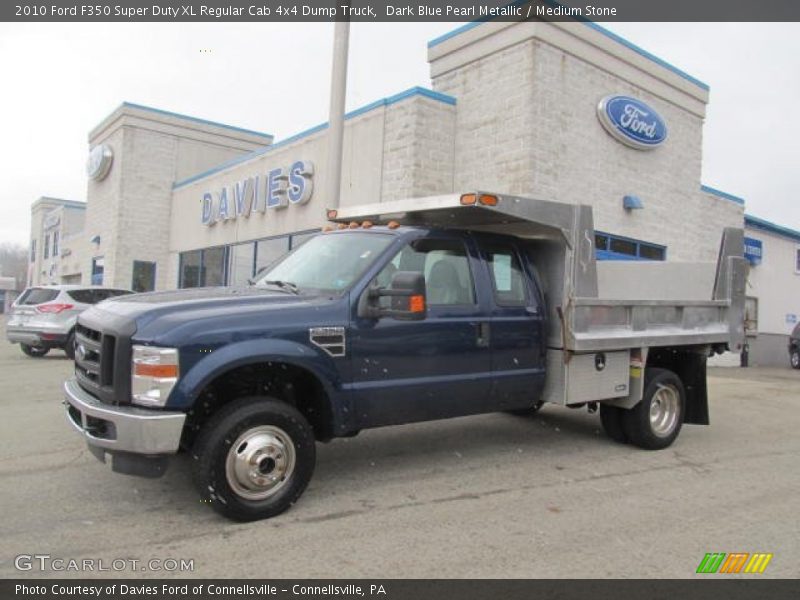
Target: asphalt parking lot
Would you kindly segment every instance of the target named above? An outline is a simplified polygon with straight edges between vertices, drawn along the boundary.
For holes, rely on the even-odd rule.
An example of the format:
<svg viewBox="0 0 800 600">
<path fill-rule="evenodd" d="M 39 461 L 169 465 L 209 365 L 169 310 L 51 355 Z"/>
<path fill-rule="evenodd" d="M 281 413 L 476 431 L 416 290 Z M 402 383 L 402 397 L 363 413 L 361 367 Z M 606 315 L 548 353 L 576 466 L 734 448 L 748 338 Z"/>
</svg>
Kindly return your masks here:
<svg viewBox="0 0 800 600">
<path fill-rule="evenodd" d="M 691 577 L 706 552 L 769 552 L 775 555 L 762 577 L 800 577 L 800 435 L 800 372 L 787 369 L 717 369 L 710 372 L 711 427 L 686 426 L 674 446 L 659 453 L 615 445 L 601 433 L 598 415 L 547 406 L 535 419 L 496 414 L 370 431 L 353 438 L 319 446 L 317 470 L 308 490 L 295 507 L 277 519 L 248 524 L 232 524 L 200 503 L 190 484 L 186 456 L 178 457 L 164 478 L 150 481 L 116 474 L 93 458 L 62 416 L 60 385 L 72 366 L 58 350 L 41 359 L 30 359 L 7 342 L 0 327 L 0 399 L 4 417 L 0 420 L 1 576 L 77 576 L 81 573 L 14 569 L 15 555 L 45 554 L 62 559 L 139 559 L 194 559 L 194 572 L 132 571 L 88 573 L 93 576 L 296 577 Z"/>
</svg>

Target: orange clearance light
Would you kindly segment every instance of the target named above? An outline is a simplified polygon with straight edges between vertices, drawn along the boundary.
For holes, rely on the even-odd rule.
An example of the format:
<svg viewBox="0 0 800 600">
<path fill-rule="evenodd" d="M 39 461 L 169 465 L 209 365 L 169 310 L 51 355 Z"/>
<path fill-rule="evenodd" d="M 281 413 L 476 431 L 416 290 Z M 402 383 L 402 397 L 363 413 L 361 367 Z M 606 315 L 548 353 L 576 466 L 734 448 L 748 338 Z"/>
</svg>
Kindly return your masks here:
<svg viewBox="0 0 800 600">
<path fill-rule="evenodd" d="M 349 223 L 349 228 L 351 229 L 355 229 L 359 228 L 359 223 L 354 221 Z"/>
<path fill-rule="evenodd" d="M 365 221 L 361 224 L 364 229 L 368 229 L 372 227 L 373 227 L 373 223 L 370 221 Z"/>
<path fill-rule="evenodd" d="M 498 196 L 485 194 L 481 194 L 479 198 L 480 204 L 488 206 L 497 206 L 499 201 Z"/>
<path fill-rule="evenodd" d="M 387 224 L 388 229 L 396 229 L 400 226 L 399 222 L 392 220 L 394 221 L 389 221 Z"/>
<path fill-rule="evenodd" d="M 334 228 L 332 226 L 328 225 L 327 225 L 322 228 L 322 232 L 325 233 L 332 231 L 333 231 Z"/>
<path fill-rule="evenodd" d="M 340 230 L 342 230 L 347 228 L 347 225 L 343 223 L 341 223 L 336 227 Z"/>
<path fill-rule="evenodd" d="M 409 311 L 413 313 L 420 313 L 425 311 L 425 297 L 422 295 L 413 295 L 409 297 Z"/>
<path fill-rule="evenodd" d="M 159 378 L 176 378 L 178 375 L 178 365 L 149 364 L 145 363 L 134 363 L 134 374 L 139 376 Z"/>
<path fill-rule="evenodd" d="M 476 194 L 464 194 L 460 196 L 460 201 L 462 205 L 475 205 L 477 200 Z"/>
<path fill-rule="evenodd" d="M 329 209 L 327 212 L 327 217 L 329 220 L 334 219 L 338 216 L 338 211 L 334 209 Z"/>
</svg>

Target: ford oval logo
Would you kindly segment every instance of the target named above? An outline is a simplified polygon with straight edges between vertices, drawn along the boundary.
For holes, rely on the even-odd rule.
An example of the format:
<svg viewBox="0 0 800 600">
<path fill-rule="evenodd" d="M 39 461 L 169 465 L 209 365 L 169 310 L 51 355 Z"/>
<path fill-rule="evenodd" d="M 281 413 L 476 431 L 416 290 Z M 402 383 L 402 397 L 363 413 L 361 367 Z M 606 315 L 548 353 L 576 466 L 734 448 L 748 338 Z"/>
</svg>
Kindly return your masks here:
<svg viewBox="0 0 800 600">
<path fill-rule="evenodd" d="M 605 129 L 617 140 L 631 147 L 638 149 L 651 149 L 662 144 L 667 139 L 667 128 L 664 120 L 653 108 L 641 101 L 631 97 L 619 95 L 613 95 L 602 99 L 597 108 L 599 120 Z"/>
</svg>

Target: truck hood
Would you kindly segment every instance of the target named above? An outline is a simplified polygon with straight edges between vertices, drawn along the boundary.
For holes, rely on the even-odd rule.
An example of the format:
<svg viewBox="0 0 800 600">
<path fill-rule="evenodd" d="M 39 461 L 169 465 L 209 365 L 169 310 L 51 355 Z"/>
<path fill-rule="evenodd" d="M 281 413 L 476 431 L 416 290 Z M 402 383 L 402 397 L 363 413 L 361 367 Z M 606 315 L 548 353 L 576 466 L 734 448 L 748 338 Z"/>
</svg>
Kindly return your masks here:
<svg viewBox="0 0 800 600">
<path fill-rule="evenodd" d="M 252 323 L 270 324 L 285 323 L 293 319 L 295 315 L 319 310 L 322 306 L 331 304 L 335 298 L 329 296 L 295 295 L 281 290 L 253 287 L 212 287 L 138 294 L 117 297 L 97 304 L 82 314 L 79 320 L 90 325 L 110 321 L 128 321 L 134 324 L 137 339 L 154 341 L 165 336 L 171 337 L 182 330 L 193 337 L 224 327 L 233 318 L 240 323 L 243 318 Z"/>
</svg>

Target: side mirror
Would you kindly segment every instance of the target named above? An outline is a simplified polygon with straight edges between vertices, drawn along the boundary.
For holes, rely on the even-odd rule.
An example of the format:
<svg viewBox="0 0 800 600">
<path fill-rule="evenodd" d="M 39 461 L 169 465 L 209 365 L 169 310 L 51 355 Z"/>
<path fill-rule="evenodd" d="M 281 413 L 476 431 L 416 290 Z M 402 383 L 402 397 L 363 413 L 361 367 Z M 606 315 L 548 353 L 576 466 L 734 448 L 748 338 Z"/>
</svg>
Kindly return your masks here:
<svg viewBox="0 0 800 600">
<path fill-rule="evenodd" d="M 426 291 L 424 274 L 420 272 L 401 271 L 394 274 L 389 288 L 369 287 L 362 295 L 359 301 L 357 315 L 362 318 L 375 319 L 389 317 L 399 320 L 417 321 L 426 319 Z M 379 300 L 385 296 L 391 299 L 390 308 L 382 307 Z"/>
</svg>

